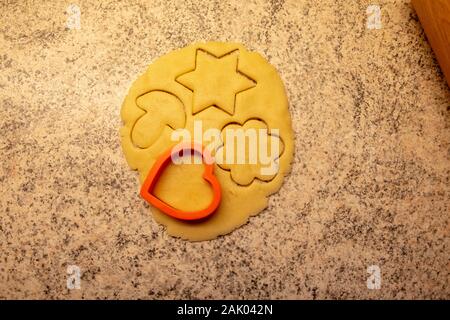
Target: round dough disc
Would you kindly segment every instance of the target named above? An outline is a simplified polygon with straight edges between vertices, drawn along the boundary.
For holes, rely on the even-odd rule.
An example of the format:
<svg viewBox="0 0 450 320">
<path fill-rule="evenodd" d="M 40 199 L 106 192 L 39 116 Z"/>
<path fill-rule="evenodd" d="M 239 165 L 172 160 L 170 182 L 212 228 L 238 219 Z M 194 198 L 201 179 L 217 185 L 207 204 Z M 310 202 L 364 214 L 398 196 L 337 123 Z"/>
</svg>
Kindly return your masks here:
<svg viewBox="0 0 450 320">
<path fill-rule="evenodd" d="M 241 44 L 209 42 L 193 44 L 170 53 L 156 60 L 133 84 L 122 105 L 121 114 L 124 125 L 121 129 L 121 140 L 124 153 L 130 168 L 138 170 L 141 184 L 158 157 L 178 142 L 173 140 L 173 133 L 184 128 L 191 134 L 191 139 L 197 141 L 205 138 L 198 134 L 198 120 L 201 120 L 201 134 L 212 128 L 219 129 L 223 136 L 225 128 L 266 129 L 270 139 L 279 139 L 280 151 L 276 158 L 278 162 L 278 171 L 272 175 L 260 175 L 262 163 L 238 165 L 214 164 L 214 170 L 222 189 L 222 199 L 218 209 L 207 219 L 195 222 L 177 220 L 154 208 L 150 209 L 156 221 L 166 226 L 170 235 L 193 241 L 209 240 L 230 232 L 247 222 L 248 218 L 261 212 L 268 205 L 268 196 L 278 191 L 282 184 L 285 175 L 289 173 L 293 154 L 293 134 L 285 89 L 276 69 L 257 53 L 246 50 Z M 213 194 L 202 177 L 202 165 L 170 165 L 161 176 L 154 192 L 161 199 L 175 207 L 188 210 L 207 206 Z"/>
</svg>

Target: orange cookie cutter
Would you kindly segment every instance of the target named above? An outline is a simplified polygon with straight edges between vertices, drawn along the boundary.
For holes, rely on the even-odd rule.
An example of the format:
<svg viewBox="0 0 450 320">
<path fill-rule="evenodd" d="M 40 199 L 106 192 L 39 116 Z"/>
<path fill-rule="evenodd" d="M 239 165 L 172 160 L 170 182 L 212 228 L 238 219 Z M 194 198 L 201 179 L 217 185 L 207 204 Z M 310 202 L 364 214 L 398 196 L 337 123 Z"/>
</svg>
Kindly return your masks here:
<svg viewBox="0 0 450 320">
<path fill-rule="evenodd" d="M 212 214 L 219 206 L 221 199 L 221 187 L 213 171 L 214 167 L 214 159 L 207 149 L 201 145 L 193 142 L 191 143 L 181 143 L 169 149 L 160 156 L 150 170 L 140 190 L 140 195 L 151 204 L 163 212 L 175 218 L 183 220 L 197 220 L 205 218 Z M 207 208 L 195 211 L 186 211 L 174 208 L 154 195 L 153 191 L 162 173 L 166 167 L 174 157 L 180 157 L 182 152 L 186 151 L 190 151 L 201 155 L 204 163 L 205 169 L 203 173 L 203 177 L 211 186 L 213 190 L 213 199 Z"/>
</svg>

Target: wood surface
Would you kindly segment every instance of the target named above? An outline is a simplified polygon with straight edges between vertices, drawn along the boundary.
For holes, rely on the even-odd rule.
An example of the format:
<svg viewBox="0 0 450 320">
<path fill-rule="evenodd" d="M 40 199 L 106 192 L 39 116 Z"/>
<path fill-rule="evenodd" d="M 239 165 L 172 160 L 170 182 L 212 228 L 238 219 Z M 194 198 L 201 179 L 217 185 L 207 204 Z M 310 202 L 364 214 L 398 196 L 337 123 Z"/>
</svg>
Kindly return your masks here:
<svg viewBox="0 0 450 320">
<path fill-rule="evenodd" d="M 450 0 L 412 0 L 412 3 L 416 11 L 430 43 L 450 87 Z"/>
</svg>

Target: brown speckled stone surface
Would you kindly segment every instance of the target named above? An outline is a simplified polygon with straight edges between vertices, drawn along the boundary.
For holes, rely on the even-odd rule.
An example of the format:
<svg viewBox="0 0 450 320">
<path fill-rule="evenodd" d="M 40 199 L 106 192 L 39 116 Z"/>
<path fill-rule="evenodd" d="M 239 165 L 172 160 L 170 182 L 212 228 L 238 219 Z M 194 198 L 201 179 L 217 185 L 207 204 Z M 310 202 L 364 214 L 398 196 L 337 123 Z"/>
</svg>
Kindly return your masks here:
<svg viewBox="0 0 450 320">
<path fill-rule="evenodd" d="M 409 1 L 380 1 L 383 29 L 366 30 L 366 1 L 191 1 L 81 1 L 81 30 L 66 29 L 68 1 L 16 1 L 4 0 L 0 8 L 0 298 L 440 298 L 449 298 L 450 126 L 450 93 Z M 152 218 L 147 205 L 138 197 L 138 174 L 128 168 L 119 143 L 120 106 L 132 81 L 157 57 L 192 42 L 206 40 L 235 40 L 263 54 L 278 70 L 285 83 L 296 136 L 296 153 L 293 169 L 280 192 L 271 198 L 269 208 L 229 235 L 207 242 L 191 243 L 168 236 Z M 81 290 L 66 289 L 66 267 L 73 264 L 82 268 Z M 382 279 L 381 290 L 367 290 L 368 265 L 380 265 Z"/>
</svg>

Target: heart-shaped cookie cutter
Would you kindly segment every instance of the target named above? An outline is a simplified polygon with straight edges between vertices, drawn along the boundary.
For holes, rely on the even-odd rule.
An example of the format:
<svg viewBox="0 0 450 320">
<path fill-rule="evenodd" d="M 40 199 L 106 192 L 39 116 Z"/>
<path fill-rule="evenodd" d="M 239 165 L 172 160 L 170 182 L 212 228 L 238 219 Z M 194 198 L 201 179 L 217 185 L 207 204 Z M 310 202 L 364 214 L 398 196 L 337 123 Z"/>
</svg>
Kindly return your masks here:
<svg viewBox="0 0 450 320">
<path fill-rule="evenodd" d="M 145 200 L 163 212 L 175 218 L 183 220 L 197 220 L 205 218 L 212 214 L 219 206 L 221 199 L 221 187 L 214 173 L 214 159 L 208 150 L 201 145 L 193 142 L 186 143 L 181 143 L 169 149 L 160 156 L 150 170 L 140 190 L 140 194 Z M 210 184 L 213 190 L 213 199 L 207 208 L 194 211 L 186 211 L 175 208 L 160 199 L 153 194 L 153 191 L 161 175 L 165 168 L 173 159 L 180 158 L 182 152 L 184 156 L 186 151 L 191 151 L 191 156 L 193 152 L 201 155 L 204 163 L 205 169 L 202 177 Z"/>
</svg>

